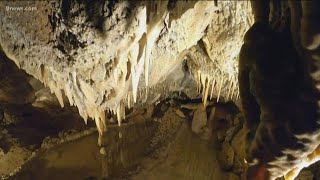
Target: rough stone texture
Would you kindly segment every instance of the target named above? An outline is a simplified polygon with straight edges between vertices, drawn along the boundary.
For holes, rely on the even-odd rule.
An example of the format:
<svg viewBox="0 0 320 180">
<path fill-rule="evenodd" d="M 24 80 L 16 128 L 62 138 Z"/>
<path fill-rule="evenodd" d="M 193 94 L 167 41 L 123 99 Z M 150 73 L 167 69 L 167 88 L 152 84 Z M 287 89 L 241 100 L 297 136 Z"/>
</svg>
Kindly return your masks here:
<svg viewBox="0 0 320 180">
<path fill-rule="evenodd" d="M 302 170 L 298 176 L 297 175 L 296 180 L 314 180 L 314 176 L 312 172 L 308 170 Z"/>
<path fill-rule="evenodd" d="M 21 68 L 41 81 L 55 93 L 61 105 L 64 106 L 63 93 L 67 97 L 70 104 L 78 107 L 80 114 L 85 120 L 89 117 L 96 119 L 96 123 L 101 133 L 105 131 L 104 118 L 105 111 L 109 110 L 118 116 L 119 124 L 124 116 L 124 108 L 145 103 L 147 100 L 155 101 L 168 91 L 183 91 L 183 87 L 190 82 L 197 82 L 199 91 L 203 97 L 221 97 L 225 100 L 237 98 L 237 84 L 236 57 L 242 41 L 242 36 L 252 23 L 252 16 L 249 2 L 219 2 L 217 8 L 212 1 L 190 2 L 186 9 L 172 8 L 172 18 L 166 11 L 167 1 L 156 1 L 158 9 L 150 8 L 156 5 L 145 2 L 131 1 L 122 1 L 118 3 L 104 3 L 100 1 L 94 3 L 73 1 L 57 0 L 55 1 L 22 1 L 17 2 L 1 1 L 0 6 L 0 43 L 7 56 Z M 186 76 L 179 76 L 168 81 L 167 76 L 183 63 L 187 59 Z M 198 62 L 206 64 L 199 68 Z M 202 67 L 211 67 L 206 69 Z"/>
<path fill-rule="evenodd" d="M 192 121 L 192 126 L 191 124 L 192 131 L 198 134 L 199 134 L 204 126 L 206 126 L 207 122 L 207 115 L 205 107 L 204 108 L 202 104 L 200 104 L 198 108 L 195 110 Z"/>
<path fill-rule="evenodd" d="M 28 75 L 24 72 L 16 67 L 14 63 L 7 58 L 0 48 L 0 104 L 5 104 L 9 103 L 14 104 L 22 104 L 33 101 L 33 90 L 34 90 L 28 81 L 29 79 Z"/>
<path fill-rule="evenodd" d="M 222 147 L 221 151 L 218 152 L 218 160 L 220 164 L 222 169 L 226 170 L 230 170 L 232 168 L 234 161 L 234 151 L 232 147 L 229 142 L 225 141 L 222 143 Z"/>
<path fill-rule="evenodd" d="M 245 140 L 246 134 L 247 133 L 245 128 L 242 128 L 234 137 L 231 144 L 233 148 L 234 150 L 235 148 L 235 152 L 240 158 L 244 159 L 245 155 L 245 142 L 246 144 Z"/>
</svg>

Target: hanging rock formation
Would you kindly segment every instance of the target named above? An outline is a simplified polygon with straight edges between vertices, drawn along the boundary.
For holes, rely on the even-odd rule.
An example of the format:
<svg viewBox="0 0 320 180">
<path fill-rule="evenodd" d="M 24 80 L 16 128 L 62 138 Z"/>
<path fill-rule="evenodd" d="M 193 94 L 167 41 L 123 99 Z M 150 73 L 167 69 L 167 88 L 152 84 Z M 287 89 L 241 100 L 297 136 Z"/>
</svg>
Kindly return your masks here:
<svg viewBox="0 0 320 180">
<path fill-rule="evenodd" d="M 192 82 L 196 82 L 199 94 L 206 101 L 208 96 L 226 100 L 238 98 L 236 58 L 242 42 L 242 36 L 252 23 L 250 12 L 250 2 L 220 2 L 217 7 L 213 1 L 186 2 L 178 1 L 174 5 L 165 1 L 143 2 L 133 1 L 98 1 L 94 3 L 87 1 L 77 1 L 58 0 L 54 1 L 42 1 L 0 2 L 0 41 L 1 47 L 6 54 L 17 66 L 38 79 L 56 95 L 63 108 L 65 96 L 71 105 L 77 106 L 79 113 L 86 122 L 88 118 L 94 119 L 101 135 L 106 130 L 105 114 L 112 113 L 117 115 L 119 126 L 125 115 L 125 108 L 144 104 L 148 101 L 155 101 L 174 91 L 184 91 L 181 85 L 186 86 Z M 180 67 L 185 64 L 185 75 L 178 79 L 168 80 L 169 75 L 175 73 L 175 69 Z"/>
</svg>

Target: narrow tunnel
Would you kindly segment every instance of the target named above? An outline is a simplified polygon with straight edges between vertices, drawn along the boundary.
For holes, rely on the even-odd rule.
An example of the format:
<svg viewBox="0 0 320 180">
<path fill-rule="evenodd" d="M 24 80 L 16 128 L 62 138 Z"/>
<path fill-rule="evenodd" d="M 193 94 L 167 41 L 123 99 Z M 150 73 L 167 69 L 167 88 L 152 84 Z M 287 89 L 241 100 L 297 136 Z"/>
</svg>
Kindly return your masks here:
<svg viewBox="0 0 320 180">
<path fill-rule="evenodd" d="M 116 0 L 69 0 L 15 1 L 0 1 L 0 179 L 77 179 L 81 180 L 102 179 L 144 179 L 257 180 L 283 179 L 288 180 L 320 180 L 320 133 L 319 108 L 320 14 L 320 2 L 316 0 L 293 1 L 271 0 L 241 1 L 152 0 L 144 1 Z"/>
</svg>

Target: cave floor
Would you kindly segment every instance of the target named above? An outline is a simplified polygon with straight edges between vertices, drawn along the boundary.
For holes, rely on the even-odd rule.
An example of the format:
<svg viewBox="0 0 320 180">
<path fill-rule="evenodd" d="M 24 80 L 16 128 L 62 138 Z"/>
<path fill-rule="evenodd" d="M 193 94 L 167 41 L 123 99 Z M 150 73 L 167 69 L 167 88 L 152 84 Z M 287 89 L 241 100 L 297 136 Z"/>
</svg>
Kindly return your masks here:
<svg viewBox="0 0 320 180">
<path fill-rule="evenodd" d="M 113 169 L 113 174 L 108 179 L 191 179 L 228 179 L 228 173 L 222 172 L 216 159 L 213 143 L 201 139 L 192 133 L 186 123 L 183 123 L 179 129 L 176 138 L 169 146 L 165 157 L 156 158 L 145 155 L 142 147 L 147 148 L 148 143 L 147 139 L 141 136 L 134 141 L 134 145 L 129 143 L 123 144 L 119 143 L 115 146 L 121 146 L 118 148 L 114 148 L 110 151 L 119 151 L 118 153 L 108 151 L 108 153 L 119 155 L 111 158 L 119 158 L 119 162 L 114 162 L 118 160 L 113 160 L 113 163 L 108 164 L 106 158 L 110 158 L 100 154 L 97 144 L 97 134 L 95 133 L 75 141 L 60 145 L 42 154 L 28 163 L 23 167 L 21 172 L 16 175 L 14 179 L 103 179 L 108 172 Z M 124 172 L 129 169 L 130 174 Z"/>
<path fill-rule="evenodd" d="M 92 122 L 87 126 L 83 126 L 78 116 L 74 117 L 66 112 L 59 112 L 59 119 L 72 118 L 76 121 L 72 126 L 69 122 L 64 126 L 62 122 L 52 116 L 58 112 L 44 113 L 36 118 L 29 116 L 23 118 L 16 116 L 19 120 L 10 125 L 1 126 L 0 167 L 0 174 L 3 179 L 31 180 L 72 179 L 86 180 L 93 179 L 125 179 L 136 180 L 171 179 L 236 180 L 243 179 L 244 170 L 243 155 L 244 144 L 241 114 L 228 104 L 214 104 L 204 108 L 202 103 L 190 103 L 184 104 L 171 101 L 150 106 L 146 109 L 134 111 L 123 124 L 120 128 L 114 123 L 110 123 L 107 136 L 110 139 L 106 147 L 106 152 L 102 154 L 97 142 L 98 134 Z M 318 180 L 314 169 L 320 169 L 316 165 L 312 170 L 304 170 L 297 180 Z M 29 112 L 30 107 L 19 109 L 23 112 Z M 51 127 L 40 126 L 49 123 Z M 35 123 L 39 126 L 31 126 Z M 32 124 L 23 121 L 31 122 L 32 118 Z"/>
</svg>

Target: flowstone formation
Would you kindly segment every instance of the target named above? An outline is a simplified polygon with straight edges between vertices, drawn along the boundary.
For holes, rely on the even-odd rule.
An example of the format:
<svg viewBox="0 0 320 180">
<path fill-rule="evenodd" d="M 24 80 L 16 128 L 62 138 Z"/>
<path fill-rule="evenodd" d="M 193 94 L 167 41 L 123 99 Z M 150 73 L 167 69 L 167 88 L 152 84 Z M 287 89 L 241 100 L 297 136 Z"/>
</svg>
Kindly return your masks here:
<svg viewBox="0 0 320 180">
<path fill-rule="evenodd" d="M 244 33 L 253 23 L 250 2 L 221 1 L 217 4 L 213 1 L 174 1 L 78 1 L 56 0 L 54 1 L 0 1 L 0 44 L 2 49 L 11 60 L 15 62 L 17 66 L 40 81 L 56 95 L 62 108 L 66 101 L 78 108 L 79 113 L 86 122 L 88 118 L 94 119 L 100 134 L 106 131 L 106 114 L 116 114 L 119 126 L 125 115 L 125 108 L 146 105 L 169 96 L 174 92 L 178 92 L 195 97 L 202 97 L 205 105 L 208 97 L 226 100 L 238 99 L 237 64 L 236 60 L 242 43 Z"/>
</svg>

